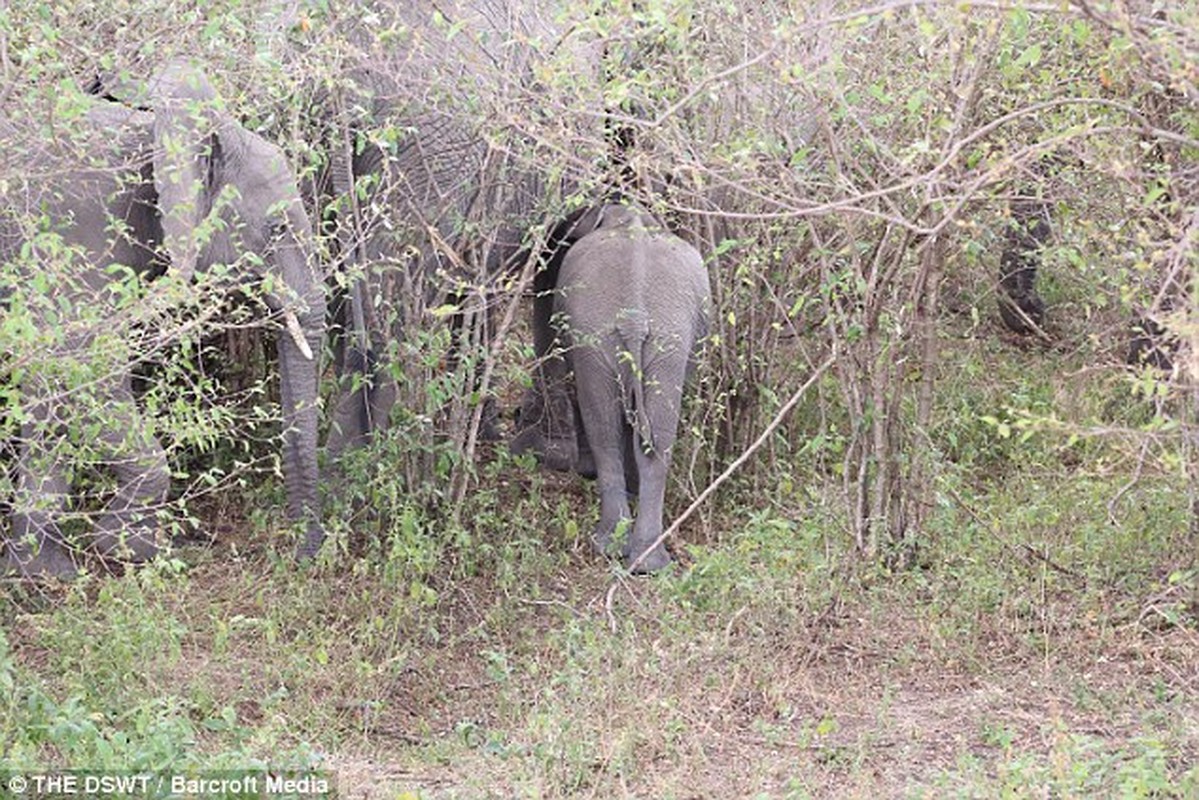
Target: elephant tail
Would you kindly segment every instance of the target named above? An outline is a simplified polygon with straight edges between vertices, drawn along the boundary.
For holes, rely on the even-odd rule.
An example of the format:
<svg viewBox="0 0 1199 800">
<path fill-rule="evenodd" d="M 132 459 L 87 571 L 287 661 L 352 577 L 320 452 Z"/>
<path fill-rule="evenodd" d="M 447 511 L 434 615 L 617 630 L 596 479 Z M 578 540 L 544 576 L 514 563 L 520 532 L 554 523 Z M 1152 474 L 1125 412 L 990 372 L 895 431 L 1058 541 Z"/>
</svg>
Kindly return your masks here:
<svg viewBox="0 0 1199 800">
<path fill-rule="evenodd" d="M 645 369 L 650 339 L 647 319 L 644 314 L 629 314 L 617 324 L 623 348 L 618 357 L 622 404 L 626 419 L 634 432 L 636 447 L 644 453 L 650 453 L 656 449 L 646 401 L 646 377 Z"/>
</svg>

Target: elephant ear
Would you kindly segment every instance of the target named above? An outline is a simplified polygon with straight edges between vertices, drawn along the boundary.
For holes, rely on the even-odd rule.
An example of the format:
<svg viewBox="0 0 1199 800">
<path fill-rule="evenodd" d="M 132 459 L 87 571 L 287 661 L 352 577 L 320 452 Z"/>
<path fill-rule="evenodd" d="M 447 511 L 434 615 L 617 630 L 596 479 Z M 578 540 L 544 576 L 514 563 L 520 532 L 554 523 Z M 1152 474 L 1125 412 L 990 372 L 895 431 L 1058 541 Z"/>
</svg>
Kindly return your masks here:
<svg viewBox="0 0 1199 800">
<path fill-rule="evenodd" d="M 174 268 L 184 280 L 190 280 L 196 268 L 202 243 L 196 231 L 210 211 L 214 191 L 212 161 L 217 142 L 216 133 L 222 120 L 218 96 L 204 74 L 198 69 L 184 62 L 176 62 L 169 65 L 150 82 L 149 93 L 154 113 L 153 133 L 154 143 L 153 167 L 163 232 L 163 244 Z"/>
<path fill-rule="evenodd" d="M 582 208 L 575 212 L 560 225 L 561 232 L 559 241 L 568 247 L 580 239 L 603 225 L 605 213 L 610 207 L 606 203 Z"/>
<path fill-rule="evenodd" d="M 653 227 L 660 227 L 660 223 L 654 217 L 638 207 L 621 203 L 611 202 L 583 208 L 575 212 L 562 223 L 551 236 L 551 245 L 564 245 L 568 247 L 592 232 L 602 228 L 626 227 L 638 223 Z"/>
</svg>

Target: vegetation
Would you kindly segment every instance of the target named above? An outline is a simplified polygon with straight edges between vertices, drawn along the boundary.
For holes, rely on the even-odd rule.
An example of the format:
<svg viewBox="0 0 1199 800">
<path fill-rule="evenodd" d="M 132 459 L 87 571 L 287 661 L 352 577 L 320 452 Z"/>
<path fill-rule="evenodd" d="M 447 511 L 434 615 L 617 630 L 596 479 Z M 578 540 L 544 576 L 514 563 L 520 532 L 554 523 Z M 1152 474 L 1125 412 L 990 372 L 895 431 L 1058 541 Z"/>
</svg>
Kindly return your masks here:
<svg viewBox="0 0 1199 800">
<path fill-rule="evenodd" d="M 388 434 L 331 470 L 325 516 L 332 539 L 317 564 L 292 563 L 276 456 L 280 425 L 269 335 L 246 314 L 216 309 L 223 276 L 208 276 L 187 304 L 119 325 L 67 308 L 62 315 L 106 331 L 74 366 L 42 363 L 45 337 L 10 299 L 45 301 L 53 284 L 19 278 L 34 254 L 47 271 L 72 263 L 36 212 L 21 219 L 46 235 L 36 250 L 0 265 L 3 421 L 26 419 L 15 379 L 139 362 L 143 401 L 166 443 L 175 479 L 169 517 L 187 535 L 169 557 L 110 576 L 100 565 L 70 585 L 4 582 L 0 602 L 0 769 L 328 769 L 345 795 L 394 798 L 563 797 L 1199 797 L 1199 528 L 1195 441 L 1195 271 L 1199 266 L 1199 5 L 1182 3 L 741 3 L 701 0 L 512 3 L 528 16 L 499 50 L 533 54 L 519 74 L 506 62 L 456 61 L 463 41 L 490 48 L 498 35 L 439 5 L 420 29 L 382 7 L 327 1 L 13 3 L 0 7 L 0 111 L 67 132 L 95 73 L 139 75 L 179 53 L 200 59 L 242 123 L 283 146 L 305 177 L 322 174 L 331 130 L 396 157 L 415 130 L 399 115 L 311 111 L 361 69 L 411 70 L 394 107 L 430 106 L 524 168 L 560 171 L 570 191 L 544 190 L 544 218 L 524 231 L 532 252 L 569 205 L 614 189 L 649 206 L 707 256 L 714 294 L 713 330 L 687 406 L 667 506 L 679 515 L 769 428 L 770 434 L 671 537 L 677 570 L 636 580 L 589 549 L 597 502 L 587 481 L 546 473 L 473 435 L 486 396 L 513 409 L 532 368 L 520 279 L 486 272 L 484 255 L 504 222 L 486 214 L 458 219 L 450 250 L 465 269 L 416 279 L 397 300 L 404 334 L 391 343 L 400 396 Z M 1021 207 L 1045 212 L 1053 231 L 1035 254 L 1045 322 L 1021 336 L 1004 329 L 998 309 L 1001 263 Z M 81 533 L 111 487 L 82 424 L 66 442 L 81 497 L 71 506 Z M 1132 320 L 1151 312 L 1177 340 L 1172 373 L 1124 363 Z M 388 185 L 361 192 L 370 219 L 410 249 L 424 244 Z M 332 288 L 342 286 L 333 210 L 311 195 Z M 0 153 L 0 196 L 15 215 L 16 159 Z M 497 331 L 446 322 L 491 305 Z M 142 285 L 130 282 L 128 308 L 145 308 Z"/>
</svg>

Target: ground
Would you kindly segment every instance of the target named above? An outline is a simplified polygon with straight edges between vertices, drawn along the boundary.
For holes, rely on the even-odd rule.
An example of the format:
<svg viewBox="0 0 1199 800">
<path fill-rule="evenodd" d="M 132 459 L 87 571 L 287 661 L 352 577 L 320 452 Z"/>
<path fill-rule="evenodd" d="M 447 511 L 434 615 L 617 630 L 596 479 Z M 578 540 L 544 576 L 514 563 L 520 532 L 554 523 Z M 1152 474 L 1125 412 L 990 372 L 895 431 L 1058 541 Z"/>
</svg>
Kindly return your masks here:
<svg viewBox="0 0 1199 800">
<path fill-rule="evenodd" d="M 667 574 L 635 580 L 592 551 L 586 536 L 595 514 L 592 485 L 491 454 L 456 521 L 426 496 L 396 492 L 386 451 L 365 461 L 381 478 L 330 511 L 332 541 L 322 562 L 304 568 L 291 563 L 287 532 L 239 510 L 269 501 L 257 496 L 204 509 L 201 522 L 216 540 L 189 543 L 168 559 L 118 575 L 89 577 L 68 586 L 2 585 L 0 596 L 0 754 L 8 768 L 233 769 L 259 764 L 330 771 L 345 798 L 667 798 L 1199 797 L 1199 647 L 1194 538 L 1185 483 L 1148 461 L 1133 482 L 1111 447 L 1037 438 L 998 438 L 978 421 L 954 420 L 955 460 L 941 463 L 935 500 L 917 556 L 900 571 L 854 554 L 834 497 L 840 478 L 733 481 L 671 543 L 679 564 Z M 686 493 L 673 486 L 672 511 L 685 507 Z"/>
<path fill-rule="evenodd" d="M 1094 796 L 1088 789 L 1126 768 L 1119 785 L 1136 797 L 1137 759 L 1163 757 L 1179 775 L 1199 757 L 1198 644 L 1193 630 L 1154 633 L 1134 622 L 1108 636 L 1102 652 L 1075 652 L 1078 641 L 1060 642 L 1041 658 L 996 640 L 989 663 L 969 665 L 926 639 L 928 619 L 895 607 L 866 620 L 846 611 L 798 634 L 792 625 L 746 631 L 732 618 L 695 660 L 673 653 L 685 663 L 672 679 L 669 662 L 650 680 L 644 701 L 654 704 L 658 730 L 642 730 L 636 701 L 589 709 L 584 723 L 612 736 L 616 743 L 600 750 L 565 792 L 552 763 L 529 775 L 527 747 L 507 740 L 518 720 L 489 720 L 498 689 L 485 675 L 458 676 L 451 701 L 439 707 L 426 707 L 420 721 L 432 725 L 426 737 L 408 736 L 336 761 L 342 787 L 353 797 L 394 797 L 406 790 L 427 798 L 538 796 L 619 797 L 888 797 L 999 796 L 1005 787 L 1019 787 L 1013 796 Z M 647 620 L 641 633 L 634 622 L 621 636 L 622 644 L 652 661 L 662 658 L 660 621 Z M 588 624 L 603 630 L 609 623 L 600 594 L 579 611 Z M 521 689 L 529 716 L 537 715 L 545 688 L 532 678 Z M 621 758 L 641 753 L 655 764 L 625 779 L 619 776 Z M 648 741 L 624 754 L 622 745 L 643 735 Z M 462 720 L 484 730 L 463 738 Z M 1153 742 L 1174 740 L 1178 749 L 1155 749 Z M 1094 631 L 1076 630 L 1078 639 L 1094 638 Z"/>
</svg>

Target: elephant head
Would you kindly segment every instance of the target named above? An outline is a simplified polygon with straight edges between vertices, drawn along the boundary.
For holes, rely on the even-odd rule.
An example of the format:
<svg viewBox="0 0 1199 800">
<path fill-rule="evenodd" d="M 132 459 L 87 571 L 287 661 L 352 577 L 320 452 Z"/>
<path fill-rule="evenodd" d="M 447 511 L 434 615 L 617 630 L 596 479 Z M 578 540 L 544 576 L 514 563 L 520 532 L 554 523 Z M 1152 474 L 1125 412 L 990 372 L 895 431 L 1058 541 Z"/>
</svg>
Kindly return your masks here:
<svg viewBox="0 0 1199 800">
<path fill-rule="evenodd" d="M 451 0 L 436 7 L 405 2 L 376 9 L 383 29 L 403 30 L 405 35 L 384 41 L 373 31 L 353 26 L 347 33 L 370 59 L 347 59 L 346 70 L 326 87 L 313 87 L 313 126 L 328 146 L 328 172 L 314 181 L 314 194 L 325 197 L 336 225 L 332 246 L 347 269 L 345 299 L 332 302 L 337 316 L 331 342 L 342 383 L 337 397 L 330 401 L 332 423 L 326 445 L 331 457 L 363 444 L 386 429 L 394 402 L 424 402 L 418 370 L 401 380 L 394 343 L 406 339 L 427 320 L 442 320 L 450 307 L 454 341 L 491 342 L 495 297 L 506 294 L 507 273 L 550 207 L 581 184 L 588 158 L 568 158 L 539 142 L 539 131 L 579 126 L 579 149 L 601 137 L 594 115 L 567 121 L 546 111 L 562 107 L 575 88 L 543 80 L 548 73 L 585 75 L 599 66 L 592 41 L 542 4 L 499 0 Z M 464 445 L 470 435 L 466 412 L 472 401 L 449 400 L 444 418 L 450 439 Z M 445 363 L 461 365 L 460 377 L 486 398 L 487 367 L 475 371 L 474 359 L 458 350 L 446 354 Z M 485 401 L 479 434 L 486 437 Z"/>
<path fill-rule="evenodd" d="M 287 488 L 288 518 L 306 525 L 299 549 L 300 558 L 313 557 L 324 540 L 319 511 L 319 475 L 316 458 L 318 417 L 316 356 L 323 342 L 326 313 L 323 280 L 315 254 L 313 232 L 293 172 L 280 148 L 238 124 L 221 106 L 220 100 L 202 72 L 188 65 L 175 62 L 150 82 L 148 89 L 154 113 L 154 179 L 164 243 L 173 266 L 183 276 L 219 263 L 249 265 L 243 277 L 259 284 L 263 301 L 282 323 L 278 344 L 281 402 L 285 426 L 282 461 Z M 198 233 L 209 225 L 214 229 L 205 242 Z"/>
<path fill-rule="evenodd" d="M 310 224 L 293 175 L 281 150 L 233 120 L 201 71 L 183 63 L 173 63 L 141 87 L 123 92 L 120 98 L 139 107 L 97 99 L 83 118 L 85 149 L 56 147 L 56 143 L 26 142 L 30 173 L 57 175 L 52 184 L 33 188 L 64 242 L 83 255 L 77 277 L 52 290 L 60 301 L 103 308 L 114 263 L 149 276 L 164 264 L 184 281 L 216 265 L 228 265 L 243 284 L 256 284 L 264 304 L 280 322 L 278 348 L 284 431 L 282 463 L 287 487 L 287 516 L 307 528 L 298 552 L 302 558 L 316 553 L 322 541 L 317 464 L 317 361 L 324 334 L 325 303 Z M 161 445 L 140 425 L 126 368 L 107 377 L 97 391 L 121 411 L 95 421 L 117 477 L 117 493 L 95 525 L 99 551 L 148 558 L 158 550 L 151 511 L 167 494 L 167 469 Z M 28 380 L 21 387 L 28 406 L 18 461 L 17 500 L 7 562 L 22 572 L 69 572 L 70 556 L 55 519 L 64 506 L 68 489 L 65 471 L 56 459 L 41 458 L 59 433 L 52 421 L 69 418 L 62 393 Z M 71 334 L 64 346 L 80 351 L 96 336 L 96 329 Z M 109 317 L 124 313 L 114 306 Z"/>
</svg>

